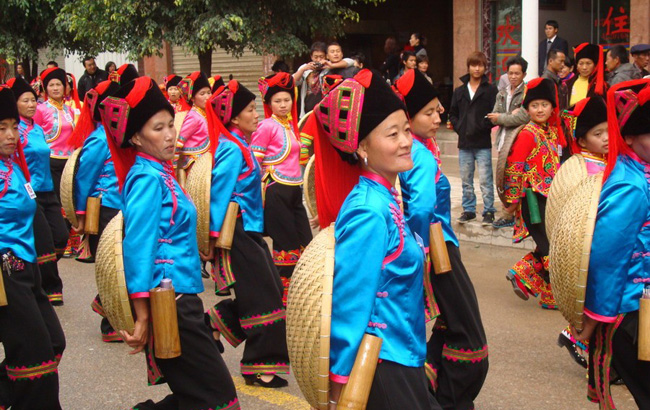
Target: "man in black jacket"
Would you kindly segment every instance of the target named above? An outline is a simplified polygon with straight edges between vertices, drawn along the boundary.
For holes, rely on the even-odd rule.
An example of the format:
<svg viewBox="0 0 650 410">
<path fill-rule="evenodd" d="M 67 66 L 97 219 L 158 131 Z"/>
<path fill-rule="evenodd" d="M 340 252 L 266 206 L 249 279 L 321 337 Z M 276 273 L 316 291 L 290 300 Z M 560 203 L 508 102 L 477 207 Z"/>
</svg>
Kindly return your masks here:
<svg viewBox="0 0 650 410">
<path fill-rule="evenodd" d="M 86 56 L 83 61 L 85 71 L 78 81 L 78 93 L 80 101 L 83 101 L 85 96 L 86 92 L 95 87 L 100 82 L 108 80 L 108 75 L 105 71 L 98 68 L 95 62 L 94 57 Z"/>
<path fill-rule="evenodd" d="M 545 34 L 546 38 L 539 43 L 538 56 L 538 75 L 542 76 L 547 65 L 548 59 L 548 52 L 552 49 L 561 50 L 565 55 L 569 55 L 568 51 L 568 42 L 557 35 L 559 28 L 557 21 L 553 20 L 548 20 L 545 24 Z"/>
<path fill-rule="evenodd" d="M 467 60 L 468 73 L 461 78 L 464 84 L 454 90 L 449 114 L 449 118 L 454 129 L 459 134 L 459 161 L 463 192 L 462 200 L 463 212 L 458 220 L 460 224 L 476 219 L 476 197 L 473 184 L 475 163 L 478 163 L 481 192 L 484 204 L 482 225 L 487 226 L 494 222 L 494 190 L 492 164 L 491 141 L 491 129 L 493 125 L 487 117 L 494 107 L 497 93 L 497 87 L 489 83 L 485 73 L 487 65 L 487 58 L 483 53 L 478 51 L 472 53 Z"/>
</svg>

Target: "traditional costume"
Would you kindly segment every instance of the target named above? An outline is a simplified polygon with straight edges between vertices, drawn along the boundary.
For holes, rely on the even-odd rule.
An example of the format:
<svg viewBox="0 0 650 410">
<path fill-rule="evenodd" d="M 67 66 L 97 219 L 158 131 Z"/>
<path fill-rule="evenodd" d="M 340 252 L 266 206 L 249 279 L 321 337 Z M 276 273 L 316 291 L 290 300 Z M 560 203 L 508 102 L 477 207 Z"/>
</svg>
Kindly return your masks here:
<svg viewBox="0 0 650 410">
<path fill-rule="evenodd" d="M 38 106 L 34 118 L 34 122 L 43 128 L 47 142 L 51 148 L 50 157 L 50 164 L 54 187 L 56 194 L 60 199 L 60 185 L 61 175 L 67 159 L 72 153 L 73 149 L 69 144 L 69 138 L 74 128 L 74 114 L 70 108 L 63 101 L 59 102 L 49 98 Z M 47 97 L 47 85 L 53 79 L 58 79 L 65 88 L 66 81 L 66 75 L 65 71 L 59 68 L 54 67 L 41 72 L 41 79 L 43 83 L 43 87 Z"/>
<path fill-rule="evenodd" d="M 170 278 L 177 294 L 176 307 L 182 354 L 174 359 L 155 359 L 152 349 L 146 348 L 151 384 L 167 382 L 173 393 L 157 404 L 149 400 L 134 406 L 137 410 L 168 408 L 187 410 L 204 409 L 240 409 L 234 385 L 216 344 L 205 322 L 202 301 L 197 294 L 204 290 L 201 275 L 196 233 L 196 208 L 174 178 L 171 162 L 163 162 L 143 152 L 136 152 L 130 141 L 151 117 L 162 111 L 167 111 L 173 116 L 173 110 L 153 80 L 148 77 L 141 77 L 121 87 L 113 96 L 106 98 L 102 104 L 102 121 L 105 126 L 118 181 L 122 191 L 125 236 L 123 241 L 126 287 L 131 298 L 148 298 L 150 290 L 160 285 L 162 279 Z"/>
<path fill-rule="evenodd" d="M 217 257 L 215 276 L 217 292 L 233 286 L 237 298 L 223 300 L 208 311 L 211 326 L 222 334 L 234 348 L 246 340 L 241 365 L 241 371 L 248 384 L 258 383 L 267 387 L 279 387 L 287 382 L 277 377 L 274 386 L 262 381 L 259 376 L 265 374 L 289 373 L 289 362 L 286 340 L 286 313 L 282 303 L 283 287 L 267 245 L 262 236 L 264 225 L 260 168 L 241 130 L 233 126 L 226 127 L 256 96 L 235 80 L 231 80 L 228 85 L 218 88 L 208 107 L 208 121 L 210 125 L 211 151 L 215 151 L 210 200 L 210 233 L 213 238 L 219 237 L 230 201 L 240 205 L 231 250 L 216 249 Z"/>
<path fill-rule="evenodd" d="M 293 77 L 286 73 L 277 73 L 259 80 L 259 87 L 263 100 L 266 119 L 261 121 L 256 132 L 252 134 L 251 143 L 254 154 L 261 165 L 264 202 L 264 213 L 265 231 L 273 241 L 273 260 L 280 274 L 284 288 L 283 302 L 286 306 L 286 297 L 292 273 L 302 252 L 312 239 L 311 229 L 303 203 L 301 186 L 303 181 L 300 160 L 301 147 L 296 120 L 296 90 Z M 273 114 L 270 105 L 272 96 L 279 92 L 288 92 L 292 99 L 291 113 L 284 119 Z"/>
<path fill-rule="evenodd" d="M 548 270 L 548 261 L 549 245 L 544 222 L 546 199 L 554 176 L 559 166 L 560 151 L 565 144 L 562 131 L 559 125 L 557 90 L 552 80 L 539 78 L 530 81 L 527 86 L 527 92 L 522 105 L 526 110 L 531 101 L 540 99 L 550 101 L 554 111 L 546 124 L 538 124 L 531 120 L 518 134 L 509 154 L 505 171 L 505 198 L 511 204 L 519 204 L 515 212 L 515 224 L 513 242 L 517 243 L 531 235 L 536 243 L 536 249 L 526 255 L 510 269 L 506 277 L 511 281 L 515 293 L 526 301 L 530 295 L 536 297 L 541 294 L 539 302 L 541 307 L 547 309 L 556 309 L 555 302 L 552 293 Z"/>
<path fill-rule="evenodd" d="M 54 189 L 50 166 L 50 149 L 47 144 L 43 128 L 34 122 L 32 118 L 21 117 L 19 128 L 21 141 L 31 176 L 31 183 L 36 195 L 38 206 L 34 221 L 35 243 L 43 287 L 52 303 L 57 304 L 62 303 L 62 281 L 59 275 L 57 262 L 62 257 L 68 241 L 69 231 L 61 212 L 61 206 Z M 32 93 L 36 99 L 36 93 L 23 79 L 11 79 L 8 83 L 17 99 L 24 93 Z"/>
<path fill-rule="evenodd" d="M 75 207 L 78 215 L 86 215 L 88 197 L 99 198 L 101 202 L 99 213 L 99 227 L 97 234 L 87 234 L 91 257 L 93 262 L 101 235 L 108 224 L 118 213 L 121 208 L 121 198 L 104 127 L 101 123 L 100 105 L 106 97 L 115 93 L 120 88 L 117 83 L 111 80 L 102 82 L 86 93 L 83 110 L 78 124 L 72 136 L 71 142 L 73 146 L 82 148 L 78 161 L 78 168 L 74 182 L 74 197 Z M 110 325 L 107 319 L 103 317 L 101 325 L 102 340 L 106 342 L 117 342 L 122 340 Z M 98 295 L 93 301 L 91 305 L 94 311 L 103 316 L 103 309 Z"/>
<path fill-rule="evenodd" d="M 176 114 L 180 112 L 190 111 L 191 107 L 182 96 L 175 102 L 173 102 L 168 98 L 169 103 L 171 104 Z M 164 80 L 165 90 L 168 92 L 171 87 L 179 88 L 178 87 L 183 78 L 180 76 L 173 74 L 168 75 Z"/>
<path fill-rule="evenodd" d="M 203 154 L 209 151 L 210 141 L 208 131 L 206 109 L 193 105 L 185 117 L 181 127 L 177 138 L 175 164 L 177 169 L 189 170 L 192 164 Z M 183 96 L 188 104 L 192 104 L 192 98 L 196 95 L 198 91 L 206 87 L 211 88 L 206 75 L 198 71 L 189 75 L 182 80 L 179 85 Z"/>
<path fill-rule="evenodd" d="M 314 115 L 309 121 L 310 135 L 315 135 L 316 196 L 321 227 L 325 227 L 335 220 L 335 254 L 333 287 L 330 354 L 330 381 L 347 384 L 363 335 L 367 333 L 383 340 L 367 406 L 368 410 L 387 409 L 441 409 L 428 387 L 424 366 L 426 355 L 425 308 L 429 317 L 435 317 L 437 313 L 431 289 L 424 277 L 424 248 L 405 221 L 395 187 L 382 176 L 360 169 L 356 152 L 360 142 L 391 114 L 406 109 L 382 78 L 368 70 L 363 70 L 351 79 L 346 79 L 330 92 L 314 109 Z"/>
<path fill-rule="evenodd" d="M 225 86 L 225 85 L 224 81 L 220 75 L 216 75 L 209 79 L 209 81 L 211 84 L 211 93 L 214 94 L 220 87 Z"/>
<path fill-rule="evenodd" d="M 122 65 L 109 76 L 109 80 L 117 82 L 122 86 L 126 85 L 131 81 L 138 78 L 139 74 L 137 68 L 132 64 L 128 63 Z"/>
<path fill-rule="evenodd" d="M 444 238 L 453 270 L 446 274 L 436 275 L 432 266 L 428 269 L 429 277 L 440 312 L 427 347 L 427 373 L 439 403 L 443 408 L 469 410 L 474 408 L 474 400 L 480 391 L 488 371 L 488 354 L 487 341 L 473 284 L 462 262 L 458 242 L 451 226 L 450 197 L 450 185 L 440 168 L 439 150 L 434 138 L 423 138 L 414 134 L 412 151 L 413 169 L 399 174 L 406 221 L 411 229 L 421 237 L 428 255 L 430 225 L 437 222 L 442 224 Z M 418 70 L 408 70 L 395 84 L 396 91 L 404 98 L 410 119 L 414 118 L 425 106 L 438 97 L 437 91 Z"/>
<path fill-rule="evenodd" d="M 639 300 L 650 283 L 650 271 L 645 260 L 650 253 L 650 232 L 648 228 L 650 217 L 650 165 L 635 153 L 623 137 L 637 138 L 641 135 L 650 133 L 650 80 L 645 79 L 620 83 L 611 88 L 607 95 L 609 139 L 609 152 L 599 204 L 590 256 L 584 314 L 598 323 L 590 339 L 588 399 L 599 403 L 601 409 L 615 409 L 609 387 L 610 364 L 614 367 L 623 380 L 640 409 L 650 409 L 650 362 L 637 359 L 638 345 L 637 328 L 648 325 L 639 322 Z"/>
<path fill-rule="evenodd" d="M 30 186 L 30 177 L 22 144 L 16 140 L 16 151 L 12 156 L 0 158 L 0 207 L 4 210 L 0 214 L 0 250 L 2 262 L 1 272 L 7 301 L 6 306 L 0 306 L 0 338 L 4 348 L 5 356 L 0 368 L 0 408 L 10 408 L 20 410 L 42 409 L 47 410 L 60 410 L 59 392 L 58 365 L 65 347 L 65 337 L 55 312 L 42 288 L 32 227 L 37 206 L 34 193 Z M 0 120 L 14 118 L 17 124 L 20 120 L 13 93 L 7 86 L 0 86 Z"/>
<path fill-rule="evenodd" d="M 574 70 L 576 75 L 567 82 L 569 101 L 569 107 L 573 107 L 577 102 L 585 98 L 595 95 L 599 95 L 603 96 L 607 90 L 607 85 L 604 78 L 603 46 L 587 43 L 582 43 L 574 49 L 576 63 Z M 594 70 L 588 78 L 580 76 L 578 70 L 578 64 L 581 59 L 590 59 L 594 64 Z"/>
</svg>

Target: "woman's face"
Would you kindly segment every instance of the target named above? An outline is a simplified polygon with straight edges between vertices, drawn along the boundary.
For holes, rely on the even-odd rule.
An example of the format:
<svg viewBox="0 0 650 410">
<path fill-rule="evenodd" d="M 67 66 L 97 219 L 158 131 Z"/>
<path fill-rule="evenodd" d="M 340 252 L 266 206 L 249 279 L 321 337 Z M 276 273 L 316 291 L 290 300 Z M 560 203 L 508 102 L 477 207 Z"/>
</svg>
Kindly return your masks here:
<svg viewBox="0 0 650 410">
<path fill-rule="evenodd" d="M 580 146 L 590 152 L 600 154 L 608 154 L 608 126 L 606 121 L 605 121 L 590 129 L 583 138 L 579 138 L 577 141 Z"/>
<path fill-rule="evenodd" d="M 250 137 L 257 129 L 259 115 L 256 110 L 256 105 L 254 99 L 234 118 L 231 120 L 231 124 L 243 132 L 246 137 Z"/>
<path fill-rule="evenodd" d="M 171 86 L 173 87 L 169 87 L 167 91 L 170 101 L 174 103 L 178 101 L 180 98 L 180 90 L 175 86 Z"/>
<path fill-rule="evenodd" d="M 149 119 L 143 126 L 140 131 L 135 134 L 131 141 L 138 151 L 149 155 L 161 161 L 170 161 L 174 156 L 176 137 L 176 129 L 174 126 L 174 117 L 166 110 L 161 110 Z"/>
<path fill-rule="evenodd" d="M 650 133 L 647 133 L 636 136 L 628 136 L 624 137 L 625 141 L 630 147 L 642 160 L 646 162 L 650 162 Z"/>
<path fill-rule="evenodd" d="M 399 172 L 403 172 L 412 169 L 413 163 L 411 156 L 412 138 L 409 122 L 405 112 L 401 109 L 391 114 L 374 129 L 370 133 L 364 140 L 362 140 L 357 151 L 362 163 L 365 163 L 364 158 L 367 158 L 367 166 L 369 170 L 382 176 L 389 181 L 393 181 Z"/>
<path fill-rule="evenodd" d="M 29 119 L 33 117 L 36 111 L 37 103 L 36 99 L 33 93 L 29 92 L 26 92 L 19 96 L 17 102 L 17 106 L 20 116 Z"/>
<path fill-rule="evenodd" d="M 292 106 L 292 100 L 290 92 L 281 91 L 274 94 L 271 98 L 270 103 L 271 109 L 273 114 L 279 117 L 285 117 L 291 112 Z"/>
<path fill-rule="evenodd" d="M 595 64 L 591 59 L 587 58 L 583 58 L 579 60 L 577 64 L 577 68 L 578 72 L 581 77 L 588 77 L 593 73 L 595 66 Z"/>
<path fill-rule="evenodd" d="M 8 157 L 14 154 L 18 141 L 19 135 L 18 128 L 18 124 L 14 118 L 8 118 L 0 121 L 0 156 L 4 157 Z"/>
<path fill-rule="evenodd" d="M 115 71 L 117 68 L 115 64 L 112 64 L 108 66 L 108 72 L 109 74 Z"/>
<path fill-rule="evenodd" d="M 409 44 L 413 47 L 415 47 L 419 45 L 420 44 L 420 40 L 414 35 L 416 34 L 412 34 L 409 40 Z"/>
<path fill-rule="evenodd" d="M 560 78 L 564 79 L 565 78 L 573 71 L 574 67 L 572 66 L 563 65 L 562 69 L 561 69 L 559 74 Z"/>
<path fill-rule="evenodd" d="M 550 101 L 542 99 L 538 99 L 530 102 L 527 109 L 531 120 L 537 124 L 542 125 L 546 124 L 551 116 L 553 109 L 552 103 Z"/>
<path fill-rule="evenodd" d="M 58 79 L 53 79 L 48 82 L 47 89 L 47 95 L 51 98 L 56 101 L 62 101 L 64 94 L 65 88 L 62 82 Z"/>
<path fill-rule="evenodd" d="M 424 107 L 412 118 L 411 123 L 412 132 L 416 135 L 422 138 L 431 138 L 435 137 L 441 122 L 440 114 L 442 110 L 442 106 L 441 106 L 438 98 L 435 98 Z"/>
<path fill-rule="evenodd" d="M 198 91 L 192 99 L 194 105 L 198 107 L 198 108 L 205 109 L 207 101 L 208 101 L 211 96 L 211 91 L 209 87 L 203 87 Z"/>
<path fill-rule="evenodd" d="M 420 72 L 425 73 L 427 72 L 429 65 L 428 61 L 422 61 L 419 63 L 417 63 L 417 67 Z"/>
</svg>

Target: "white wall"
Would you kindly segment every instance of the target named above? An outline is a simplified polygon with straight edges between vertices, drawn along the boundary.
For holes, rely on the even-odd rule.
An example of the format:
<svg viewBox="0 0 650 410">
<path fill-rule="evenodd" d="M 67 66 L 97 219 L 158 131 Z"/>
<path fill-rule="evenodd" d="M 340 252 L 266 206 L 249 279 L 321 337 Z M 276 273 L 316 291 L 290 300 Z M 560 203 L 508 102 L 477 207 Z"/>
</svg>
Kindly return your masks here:
<svg viewBox="0 0 650 410">
<path fill-rule="evenodd" d="M 126 53 L 101 53 L 96 56 L 95 60 L 98 67 L 103 70 L 106 64 L 110 61 L 113 61 L 119 68 L 122 64 L 131 63 L 137 66 L 137 61 L 129 60 Z M 75 76 L 77 80 L 82 76 L 85 70 L 82 63 L 83 55 L 74 54 L 65 58 L 65 67 L 63 67 L 66 71 L 71 73 Z"/>
</svg>

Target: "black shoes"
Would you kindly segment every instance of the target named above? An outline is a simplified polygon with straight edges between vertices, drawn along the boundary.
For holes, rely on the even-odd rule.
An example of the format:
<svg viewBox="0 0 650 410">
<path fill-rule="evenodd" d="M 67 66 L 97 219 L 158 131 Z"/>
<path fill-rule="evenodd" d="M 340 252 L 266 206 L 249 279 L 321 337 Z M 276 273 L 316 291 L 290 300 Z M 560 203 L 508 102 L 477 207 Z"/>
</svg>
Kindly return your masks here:
<svg viewBox="0 0 650 410">
<path fill-rule="evenodd" d="M 573 343 L 571 339 L 564 335 L 564 333 L 560 333 L 558 337 L 557 343 L 559 347 L 563 347 L 566 348 L 572 358 L 575 362 L 581 366 L 586 369 L 588 365 L 587 361 L 583 355 L 578 352 L 576 344 Z"/>
<path fill-rule="evenodd" d="M 458 223 L 464 224 L 468 222 L 472 221 L 476 219 L 476 214 L 472 212 L 463 212 L 459 218 L 457 220 Z"/>
<path fill-rule="evenodd" d="M 246 385 L 251 386 L 257 384 L 262 387 L 269 388 L 277 388 L 284 387 L 288 386 L 288 381 L 282 378 L 277 375 L 273 375 L 273 378 L 268 382 L 263 381 L 261 377 L 262 375 L 258 373 L 254 375 L 242 375 L 245 380 Z"/>
<path fill-rule="evenodd" d="M 496 229 L 506 228 L 510 227 L 513 227 L 515 223 L 514 218 L 510 219 L 507 219 L 502 217 L 492 223 L 492 227 Z"/>
<path fill-rule="evenodd" d="M 494 217 L 495 219 L 494 212 L 486 212 L 483 217 L 482 224 L 484 226 L 491 226 L 494 222 Z"/>
</svg>

